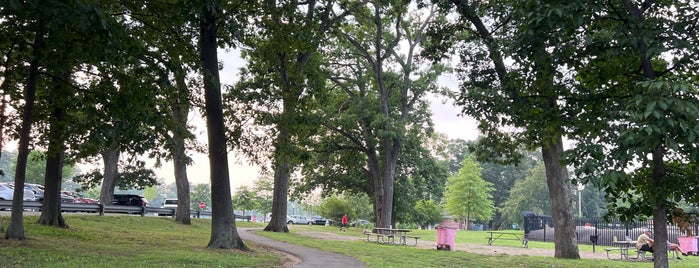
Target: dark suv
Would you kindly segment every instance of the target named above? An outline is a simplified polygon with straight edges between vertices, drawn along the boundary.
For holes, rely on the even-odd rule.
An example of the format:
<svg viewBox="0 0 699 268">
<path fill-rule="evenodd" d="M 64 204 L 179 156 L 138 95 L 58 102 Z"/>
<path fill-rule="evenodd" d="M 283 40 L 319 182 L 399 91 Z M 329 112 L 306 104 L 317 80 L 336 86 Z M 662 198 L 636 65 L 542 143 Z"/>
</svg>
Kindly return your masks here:
<svg viewBox="0 0 699 268">
<path fill-rule="evenodd" d="M 145 207 L 148 203 L 146 199 L 142 196 L 137 195 L 133 194 L 114 194 L 113 200 L 112 204 L 115 205 L 138 206 Z"/>
</svg>

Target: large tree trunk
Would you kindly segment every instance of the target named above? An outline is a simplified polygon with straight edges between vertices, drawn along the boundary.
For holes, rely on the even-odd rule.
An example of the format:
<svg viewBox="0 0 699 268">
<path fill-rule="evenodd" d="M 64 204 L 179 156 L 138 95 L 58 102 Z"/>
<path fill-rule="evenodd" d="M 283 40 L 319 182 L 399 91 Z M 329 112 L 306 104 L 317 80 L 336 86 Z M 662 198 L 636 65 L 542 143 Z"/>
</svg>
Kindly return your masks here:
<svg viewBox="0 0 699 268">
<path fill-rule="evenodd" d="M 542 147 L 542 155 L 543 155 L 550 198 L 550 203 L 554 227 L 555 257 L 575 259 L 580 258 L 576 237 L 576 230 L 574 216 L 572 212 L 571 187 L 566 167 L 561 164 L 561 156 L 563 152 L 562 138 L 559 134 L 555 139 Z"/>
<path fill-rule="evenodd" d="M 100 203 L 104 205 L 111 205 L 113 200 L 114 191 L 116 181 L 118 174 L 119 150 L 116 148 L 108 148 L 101 153 L 103 158 L 104 170 L 104 177 L 101 189 L 100 196 Z"/>
<path fill-rule="evenodd" d="M 376 221 L 375 226 L 382 228 L 388 228 L 390 224 L 383 220 L 383 212 L 385 209 L 384 197 L 385 191 L 383 190 L 384 186 L 382 174 L 379 163 L 378 158 L 372 149 L 368 150 L 367 160 L 368 170 L 372 185 L 373 201 L 374 214 L 376 217 Z"/>
<path fill-rule="evenodd" d="M 390 227 L 394 224 L 393 213 L 394 187 L 396 165 L 400 147 L 399 142 L 394 138 L 389 138 L 384 144 L 383 178 L 382 182 L 383 190 L 383 202 L 381 211 L 378 215 L 377 225 L 383 227 Z M 388 125 L 386 129 L 390 129 Z"/>
<path fill-rule="evenodd" d="M 288 204 L 287 202 L 288 194 L 289 168 L 289 162 L 282 160 L 275 163 L 274 174 L 273 202 L 272 209 L 272 213 L 270 221 L 263 231 L 282 232 L 289 232 L 286 220 Z M 280 136 L 282 135 L 280 131 Z"/>
<path fill-rule="evenodd" d="M 217 20 L 215 12 L 221 12 L 215 0 L 203 1 L 200 17 L 200 56 L 203 67 L 206 118 L 207 122 L 208 144 L 211 177 L 212 223 L 212 230 L 208 248 L 234 248 L 248 250 L 237 232 L 231 197 L 225 131 L 223 116 L 217 54 Z"/>
<path fill-rule="evenodd" d="M 190 187 L 187 175 L 187 167 L 189 160 L 186 154 L 186 148 L 185 144 L 187 129 L 187 122 L 189 107 L 188 91 L 186 85 L 184 77 L 184 72 L 178 67 L 174 67 L 178 69 L 175 74 L 177 82 L 176 100 L 172 107 L 174 121 L 177 123 L 177 130 L 173 132 L 173 148 L 171 148 L 173 156 L 174 173 L 176 182 L 178 202 L 176 216 L 176 221 L 183 224 L 191 224 L 190 211 Z"/>
<path fill-rule="evenodd" d="M 668 250 L 667 243 L 668 239 L 667 230 L 667 224 L 668 220 L 667 215 L 667 201 L 660 197 L 656 202 L 656 206 L 653 211 L 654 246 L 653 245 L 654 268 L 664 268 L 668 267 Z M 665 167 L 663 158 L 664 154 L 664 149 L 661 147 L 655 150 L 652 154 L 652 160 L 654 164 L 652 175 L 652 185 L 659 189 L 667 186 L 665 180 L 666 174 Z"/>
<path fill-rule="evenodd" d="M 52 110 L 52 120 L 50 120 L 49 143 L 46 162 L 44 200 L 42 206 L 42 212 L 38 222 L 40 224 L 65 228 L 68 227 L 61 213 L 61 201 L 60 196 L 62 176 L 63 162 L 65 147 L 64 143 L 66 138 L 65 110 L 66 100 L 70 98 L 69 92 L 65 92 L 66 85 L 57 79 L 53 80 L 55 87 L 49 94 L 49 106 Z M 64 75 L 65 81 L 69 81 L 70 74 L 69 72 Z"/>
<path fill-rule="evenodd" d="M 39 71 L 39 62 L 37 49 L 42 45 L 43 35 L 40 31 L 35 34 L 33 58 L 30 64 L 24 95 L 25 104 L 23 110 L 16 166 L 15 175 L 15 184 L 12 208 L 10 222 L 9 226 L 5 235 L 5 239 L 25 240 L 23 221 L 23 204 L 24 190 L 23 186 L 26 180 L 26 170 L 27 160 L 29 153 L 29 146 L 33 115 Z"/>
</svg>

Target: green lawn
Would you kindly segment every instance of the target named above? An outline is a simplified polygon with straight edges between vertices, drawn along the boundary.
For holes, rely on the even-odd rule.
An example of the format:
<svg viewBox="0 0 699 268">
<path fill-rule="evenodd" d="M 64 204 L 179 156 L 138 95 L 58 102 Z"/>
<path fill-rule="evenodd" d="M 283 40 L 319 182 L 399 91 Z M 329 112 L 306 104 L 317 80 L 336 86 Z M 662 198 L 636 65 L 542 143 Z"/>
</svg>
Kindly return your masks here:
<svg viewBox="0 0 699 268">
<path fill-rule="evenodd" d="M 25 233 L 27 241 L 11 241 L 0 238 L 0 267 L 177 267 L 274 267 L 281 265 L 281 257 L 253 247 L 252 253 L 230 250 L 206 250 L 210 235 L 210 220 L 193 219 L 192 226 L 177 225 L 172 218 L 158 217 L 115 216 L 77 215 L 63 215 L 71 228 L 63 229 L 36 225 L 37 216 L 25 216 Z M 0 217 L 3 229 L 9 226 L 9 216 Z M 240 225 L 252 226 L 244 223 Z"/>
<path fill-rule="evenodd" d="M 350 235 L 365 239 L 361 228 L 349 228 L 347 232 L 342 232 L 336 227 L 294 225 L 290 227 L 291 232 L 287 234 L 281 233 L 258 232 L 258 234 L 279 240 L 352 256 L 369 264 L 369 267 L 509 267 L 653 267 L 653 262 L 614 261 L 605 259 L 596 259 L 564 260 L 551 257 L 502 255 L 479 255 L 460 251 L 450 252 L 411 247 L 386 245 L 363 241 L 332 241 L 311 238 L 298 234 L 309 231 L 329 232 L 344 235 Z M 487 232 L 458 230 L 455 239 L 455 243 L 472 243 L 487 246 Z M 670 260 L 670 267 L 699 267 L 699 257 L 687 257 L 680 261 Z M 412 230 L 409 235 L 421 236 L 419 240 L 436 241 L 436 232 L 432 230 Z M 529 249 L 550 249 L 553 256 L 554 244 L 550 242 L 529 241 Z M 497 240 L 495 245 L 521 248 L 521 242 L 510 240 Z M 592 245 L 580 245 L 578 249 L 582 252 L 592 252 Z M 596 254 L 604 254 L 603 246 L 596 246 Z"/>
<path fill-rule="evenodd" d="M 0 267 L 199 267 L 279 267 L 282 262 L 281 256 L 270 254 L 251 243 L 246 243 L 253 251 L 245 252 L 234 250 L 205 250 L 210 234 L 210 220 L 194 219 L 191 226 L 177 225 L 172 218 L 153 217 L 77 215 L 65 214 L 70 229 L 61 229 L 34 224 L 38 216 L 25 216 L 25 232 L 28 239 L 24 241 L 11 241 L 0 239 Z M 364 237 L 360 228 L 349 228 L 347 232 L 340 232 L 336 227 L 292 225 L 290 233 L 276 233 L 258 232 L 262 235 L 289 242 L 352 256 L 366 263 L 371 267 L 653 267 L 651 262 L 640 263 L 605 260 L 563 260 L 550 257 L 500 255 L 481 255 L 462 252 L 448 252 L 414 247 L 381 245 L 364 241 L 345 241 L 321 239 L 300 235 L 301 232 L 314 231 Z M 485 232 L 458 231 L 455 241 L 486 245 Z M 689 257 L 681 262 L 671 261 L 670 267 L 699 267 L 699 257 Z M 411 234 L 419 235 L 421 240 L 436 240 L 435 231 L 415 230 Z M 553 249 L 553 243 L 531 242 L 530 248 Z M 238 222 L 238 227 L 265 227 L 261 224 Z M 503 241 L 497 245 L 519 246 L 519 241 Z M 0 216 L 4 229 L 9 225 L 9 216 Z M 581 251 L 591 251 L 591 246 L 581 245 Z"/>
</svg>

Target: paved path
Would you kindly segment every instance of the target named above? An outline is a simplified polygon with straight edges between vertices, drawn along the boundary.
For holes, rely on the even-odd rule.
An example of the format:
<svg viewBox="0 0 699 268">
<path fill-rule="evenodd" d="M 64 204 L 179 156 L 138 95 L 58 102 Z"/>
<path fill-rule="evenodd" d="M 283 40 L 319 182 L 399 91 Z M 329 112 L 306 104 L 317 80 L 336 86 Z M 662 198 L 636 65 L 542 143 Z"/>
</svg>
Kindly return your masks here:
<svg viewBox="0 0 699 268">
<path fill-rule="evenodd" d="M 238 232 L 242 239 L 248 241 L 267 246 L 286 253 L 290 254 L 299 259 L 288 267 L 297 268 L 308 268 L 331 267 L 345 267 L 349 268 L 360 267 L 366 267 L 366 264 L 355 259 L 344 255 L 322 251 L 306 247 L 283 242 L 260 236 L 250 232 L 253 230 L 261 230 L 261 228 L 239 228 Z"/>
</svg>

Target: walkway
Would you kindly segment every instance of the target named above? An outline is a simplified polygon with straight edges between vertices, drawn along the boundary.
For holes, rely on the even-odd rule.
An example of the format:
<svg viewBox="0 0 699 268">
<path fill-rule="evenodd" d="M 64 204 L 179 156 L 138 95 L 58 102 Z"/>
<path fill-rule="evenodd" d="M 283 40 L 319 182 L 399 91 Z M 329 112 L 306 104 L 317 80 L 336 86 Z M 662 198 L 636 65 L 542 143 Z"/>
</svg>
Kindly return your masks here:
<svg viewBox="0 0 699 268">
<path fill-rule="evenodd" d="M 273 249 L 287 253 L 299 259 L 297 259 L 287 267 L 298 268 L 340 267 L 366 267 L 366 264 L 355 259 L 344 255 L 322 251 L 311 248 L 300 246 L 279 241 L 257 235 L 249 231 L 257 230 L 261 230 L 261 228 L 239 228 L 238 232 L 242 239 L 273 248 Z"/>
</svg>

